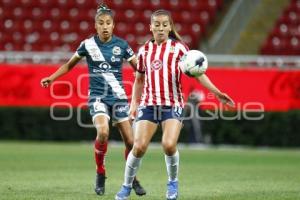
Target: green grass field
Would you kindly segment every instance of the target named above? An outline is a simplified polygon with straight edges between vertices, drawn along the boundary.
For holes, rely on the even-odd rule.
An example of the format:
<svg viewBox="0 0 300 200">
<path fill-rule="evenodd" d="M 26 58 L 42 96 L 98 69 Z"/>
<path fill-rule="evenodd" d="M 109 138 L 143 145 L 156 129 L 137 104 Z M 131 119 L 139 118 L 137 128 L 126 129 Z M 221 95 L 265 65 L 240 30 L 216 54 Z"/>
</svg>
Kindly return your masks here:
<svg viewBox="0 0 300 200">
<path fill-rule="evenodd" d="M 119 189 L 123 180 L 124 163 L 123 156 L 123 147 L 110 146 L 106 161 L 108 178 L 106 184 L 106 195 L 101 197 L 95 195 L 93 190 L 94 184 L 95 168 L 93 158 L 93 148 L 91 143 L 54 143 L 0 142 L 0 199 L 7 200 L 23 199 L 30 200 L 44 200 L 49 199 L 62 200 L 69 199 L 76 200 L 95 199 L 112 200 Z M 215 148 L 200 150 L 185 148 L 180 148 L 181 155 L 180 172 L 180 200 L 254 200 L 258 199 L 277 200 L 293 200 L 300 199 L 300 150 L 279 150 L 229 149 Z M 161 148 L 150 147 L 144 159 L 138 176 L 148 192 L 147 196 L 138 197 L 132 192 L 131 199 L 159 200 L 164 199 L 166 180 L 166 173 L 163 154 Z"/>
</svg>

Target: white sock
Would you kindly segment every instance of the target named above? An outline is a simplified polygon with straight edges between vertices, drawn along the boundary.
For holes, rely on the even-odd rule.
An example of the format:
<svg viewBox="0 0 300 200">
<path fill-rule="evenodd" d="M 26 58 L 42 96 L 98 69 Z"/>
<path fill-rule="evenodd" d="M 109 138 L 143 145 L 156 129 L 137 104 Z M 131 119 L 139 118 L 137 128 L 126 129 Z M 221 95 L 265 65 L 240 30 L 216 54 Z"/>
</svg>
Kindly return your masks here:
<svg viewBox="0 0 300 200">
<path fill-rule="evenodd" d="M 141 159 L 134 156 L 131 151 L 128 156 L 127 158 L 125 170 L 124 183 L 122 184 L 128 187 L 132 187 L 132 183 L 140 165 Z"/>
<path fill-rule="evenodd" d="M 178 149 L 175 154 L 171 156 L 169 156 L 165 155 L 165 160 L 168 176 L 168 180 L 171 181 L 177 181 L 178 179 L 179 162 L 179 154 Z"/>
</svg>

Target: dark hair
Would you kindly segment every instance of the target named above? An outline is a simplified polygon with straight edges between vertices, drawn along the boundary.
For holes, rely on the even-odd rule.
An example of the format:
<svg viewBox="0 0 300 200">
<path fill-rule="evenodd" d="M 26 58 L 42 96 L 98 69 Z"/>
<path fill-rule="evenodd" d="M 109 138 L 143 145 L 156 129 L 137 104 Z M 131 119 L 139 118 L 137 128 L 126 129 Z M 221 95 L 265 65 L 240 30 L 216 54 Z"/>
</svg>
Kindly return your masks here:
<svg viewBox="0 0 300 200">
<path fill-rule="evenodd" d="M 111 16 L 113 19 L 113 13 L 112 11 L 106 4 L 102 3 L 98 6 L 95 17 L 95 22 L 99 16 L 105 14 Z"/>
<path fill-rule="evenodd" d="M 153 17 L 161 15 L 168 16 L 171 28 L 171 30 L 169 34 L 169 38 L 170 37 L 177 40 L 182 41 L 182 39 L 178 32 L 176 30 L 173 20 L 171 16 L 171 13 L 169 11 L 162 9 L 158 10 L 156 10 L 156 11 L 152 13 L 151 18 L 151 22 L 153 21 Z"/>
</svg>

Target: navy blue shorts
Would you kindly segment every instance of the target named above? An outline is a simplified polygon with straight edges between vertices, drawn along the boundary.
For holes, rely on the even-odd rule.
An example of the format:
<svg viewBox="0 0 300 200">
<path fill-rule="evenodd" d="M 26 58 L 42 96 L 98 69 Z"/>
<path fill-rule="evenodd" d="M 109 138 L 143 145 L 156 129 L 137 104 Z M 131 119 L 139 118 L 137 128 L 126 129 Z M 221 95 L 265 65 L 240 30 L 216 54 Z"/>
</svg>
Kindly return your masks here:
<svg viewBox="0 0 300 200">
<path fill-rule="evenodd" d="M 127 101 L 124 101 L 116 102 L 112 105 L 110 105 L 104 102 L 102 102 L 100 98 L 94 97 L 96 98 L 90 98 L 88 104 L 90 112 L 90 115 L 93 117 L 93 123 L 96 116 L 102 115 L 106 116 L 108 119 L 112 118 L 112 123 L 114 124 L 130 119 L 128 118 L 129 114 L 129 107 Z"/>
<path fill-rule="evenodd" d="M 156 123 L 160 123 L 168 119 L 176 119 L 182 122 L 183 113 L 183 109 L 182 107 L 174 106 L 175 107 L 169 106 L 140 106 L 138 109 L 138 116 L 136 121 L 145 120 L 152 121 L 150 122 Z"/>
</svg>

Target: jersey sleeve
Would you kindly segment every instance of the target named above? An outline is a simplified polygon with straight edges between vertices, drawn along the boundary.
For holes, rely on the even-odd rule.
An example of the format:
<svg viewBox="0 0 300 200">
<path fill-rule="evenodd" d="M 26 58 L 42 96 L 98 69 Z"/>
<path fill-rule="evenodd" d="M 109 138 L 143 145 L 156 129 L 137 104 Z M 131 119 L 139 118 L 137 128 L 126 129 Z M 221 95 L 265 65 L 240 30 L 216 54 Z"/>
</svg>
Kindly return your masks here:
<svg viewBox="0 0 300 200">
<path fill-rule="evenodd" d="M 143 49 L 140 49 L 138 53 L 138 57 L 137 60 L 138 58 L 137 65 L 137 71 L 141 73 L 145 73 L 144 59 L 143 56 Z"/>
<path fill-rule="evenodd" d="M 184 43 L 183 42 L 179 42 L 179 47 L 180 51 L 184 54 L 188 51 L 189 51 L 189 47 Z"/>
<path fill-rule="evenodd" d="M 127 61 L 131 61 L 135 56 L 134 52 L 130 46 L 129 46 L 127 42 L 126 41 L 125 49 L 125 53 L 124 57 Z"/>
<path fill-rule="evenodd" d="M 77 49 L 75 55 L 76 53 L 76 56 L 81 58 L 82 57 L 83 57 L 87 55 L 87 51 L 85 47 L 85 43 L 83 40 Z"/>
</svg>

